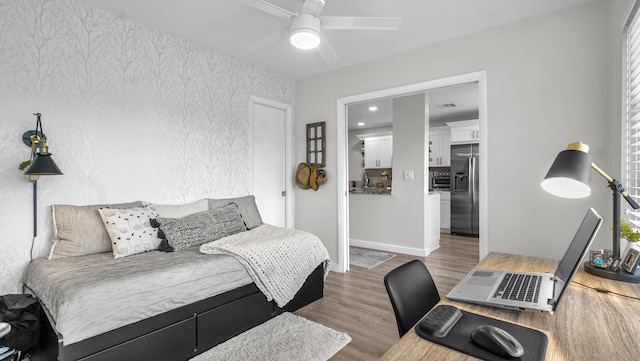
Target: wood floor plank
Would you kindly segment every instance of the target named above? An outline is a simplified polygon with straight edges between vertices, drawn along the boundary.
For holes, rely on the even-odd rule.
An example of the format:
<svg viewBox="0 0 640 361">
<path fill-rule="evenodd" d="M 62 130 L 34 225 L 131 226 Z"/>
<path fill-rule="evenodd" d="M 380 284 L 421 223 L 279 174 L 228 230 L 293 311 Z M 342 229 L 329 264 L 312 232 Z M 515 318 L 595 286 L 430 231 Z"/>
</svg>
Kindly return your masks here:
<svg viewBox="0 0 640 361">
<path fill-rule="evenodd" d="M 335 361 L 367 361 L 376 360 L 399 339 L 395 318 L 383 281 L 384 276 L 393 269 L 413 259 L 422 260 L 427 266 L 438 288 L 439 293 L 442 298 L 478 263 L 478 238 L 441 234 L 440 247 L 425 258 L 399 254 L 379 266 L 369 269 L 352 266 L 350 271 L 344 274 L 331 272 L 325 282 L 324 298 L 294 312 L 298 315 L 346 333 L 352 337 L 352 341 L 331 359 Z"/>
</svg>

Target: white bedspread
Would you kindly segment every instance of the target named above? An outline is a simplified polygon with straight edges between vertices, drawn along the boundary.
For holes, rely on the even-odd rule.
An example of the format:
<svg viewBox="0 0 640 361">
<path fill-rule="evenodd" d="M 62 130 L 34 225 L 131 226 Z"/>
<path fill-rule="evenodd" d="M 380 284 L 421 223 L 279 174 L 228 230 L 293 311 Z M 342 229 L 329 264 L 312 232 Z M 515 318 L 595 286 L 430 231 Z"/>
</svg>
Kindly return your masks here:
<svg viewBox="0 0 640 361">
<path fill-rule="evenodd" d="M 269 301 L 274 300 L 280 308 L 286 305 L 303 285 L 306 279 L 319 264 L 324 263 L 324 277 L 328 275 L 330 263 L 328 251 L 318 237 L 307 232 L 278 227 L 265 224 L 249 231 L 238 233 L 200 246 L 200 252 L 207 254 L 224 254 L 236 257 L 245 267 L 254 282 L 263 293 Z"/>
</svg>

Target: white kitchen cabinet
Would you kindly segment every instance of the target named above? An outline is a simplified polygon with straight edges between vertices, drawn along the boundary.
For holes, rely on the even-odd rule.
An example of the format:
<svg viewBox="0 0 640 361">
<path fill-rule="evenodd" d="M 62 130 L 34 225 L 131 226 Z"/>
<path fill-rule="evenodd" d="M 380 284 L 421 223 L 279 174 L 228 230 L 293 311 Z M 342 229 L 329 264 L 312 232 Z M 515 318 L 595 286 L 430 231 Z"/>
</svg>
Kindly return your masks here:
<svg viewBox="0 0 640 361">
<path fill-rule="evenodd" d="M 444 191 L 440 193 L 440 226 L 441 232 L 448 233 L 450 230 L 451 225 L 450 221 L 451 215 L 451 196 L 450 192 Z"/>
<path fill-rule="evenodd" d="M 427 226 L 427 242 L 426 249 L 430 251 L 437 249 L 439 247 L 441 214 L 440 213 L 440 192 L 428 193 L 427 199 L 428 215 L 426 222 Z"/>
<path fill-rule="evenodd" d="M 436 127 L 430 128 L 429 135 L 429 147 L 431 151 L 429 154 L 429 166 L 434 167 L 446 167 L 450 166 L 450 156 L 451 132 L 447 126 L 440 127 Z"/>
<path fill-rule="evenodd" d="M 392 168 L 392 136 L 382 136 L 378 137 L 364 138 L 364 148 L 365 168 L 369 169 L 384 168 Z"/>
<path fill-rule="evenodd" d="M 459 144 L 478 143 L 480 140 L 479 119 L 462 121 L 452 122 L 447 122 L 448 127 L 450 128 L 451 134 L 451 144 Z"/>
</svg>

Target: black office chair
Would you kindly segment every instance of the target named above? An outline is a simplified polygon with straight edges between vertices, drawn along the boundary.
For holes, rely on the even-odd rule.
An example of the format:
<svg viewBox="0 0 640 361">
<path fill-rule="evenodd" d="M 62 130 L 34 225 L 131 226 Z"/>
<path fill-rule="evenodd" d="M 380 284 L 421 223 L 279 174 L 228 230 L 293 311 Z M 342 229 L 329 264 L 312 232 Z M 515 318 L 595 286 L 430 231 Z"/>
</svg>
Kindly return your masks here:
<svg viewBox="0 0 640 361">
<path fill-rule="evenodd" d="M 388 273 L 384 278 L 384 282 L 393 308 L 398 328 L 400 338 L 408 331 L 427 313 L 440 301 L 440 297 L 438 293 L 437 288 L 429 272 L 424 263 L 418 260 L 413 260 L 396 268 Z"/>
</svg>

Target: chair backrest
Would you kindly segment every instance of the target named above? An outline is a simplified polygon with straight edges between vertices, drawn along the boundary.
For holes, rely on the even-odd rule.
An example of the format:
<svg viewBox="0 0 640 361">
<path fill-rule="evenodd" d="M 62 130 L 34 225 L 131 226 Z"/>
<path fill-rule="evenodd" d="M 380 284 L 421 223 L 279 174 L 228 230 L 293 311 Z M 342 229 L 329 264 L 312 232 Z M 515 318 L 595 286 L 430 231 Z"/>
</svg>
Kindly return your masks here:
<svg viewBox="0 0 640 361">
<path fill-rule="evenodd" d="M 437 288 L 429 272 L 424 263 L 418 260 L 413 260 L 396 268 L 388 273 L 384 278 L 384 282 L 394 311 L 400 338 L 408 331 L 427 313 L 440 301 L 440 297 L 438 293 Z"/>
</svg>

